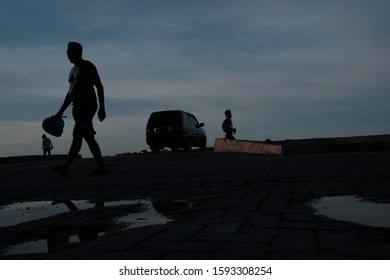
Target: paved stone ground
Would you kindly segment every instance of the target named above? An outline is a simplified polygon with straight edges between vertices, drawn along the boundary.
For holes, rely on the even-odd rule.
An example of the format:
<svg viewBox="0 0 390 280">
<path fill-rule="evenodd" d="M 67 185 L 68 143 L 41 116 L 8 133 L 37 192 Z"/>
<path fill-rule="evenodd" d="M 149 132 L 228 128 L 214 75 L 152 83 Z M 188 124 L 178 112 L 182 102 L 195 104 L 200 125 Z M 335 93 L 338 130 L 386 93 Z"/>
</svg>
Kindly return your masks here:
<svg viewBox="0 0 390 280">
<path fill-rule="evenodd" d="M 65 178 L 51 172 L 48 165 L 60 162 L 35 162 L 0 165 L 0 205 L 7 205 L 19 201 L 50 200 L 89 200 L 97 202 L 124 200 L 150 199 L 164 204 L 158 210 L 173 221 L 165 224 L 121 230 L 117 230 L 114 220 L 135 210 L 139 206 L 99 207 L 85 210 L 73 211 L 12 226 L 0 228 L 0 259 L 263 259 L 390 259 L 390 229 L 365 226 L 334 220 L 315 214 L 310 205 L 311 200 L 324 196 L 355 195 L 377 202 L 390 202 L 390 152 L 377 152 L 298 156 L 267 156 L 248 154 L 228 154 L 208 152 L 150 155 L 132 155 L 107 158 L 111 173 L 103 176 L 91 176 L 86 174 L 96 166 L 92 159 L 77 160 L 69 172 L 69 177 Z M 67 243 L 50 252 L 30 254 L 5 255 L 11 245 L 39 240 L 62 243 L 71 235 L 77 235 L 84 241 Z M 169 209 L 173 201 L 180 202 L 182 207 Z M 105 233 L 95 239 L 97 232 Z"/>
</svg>

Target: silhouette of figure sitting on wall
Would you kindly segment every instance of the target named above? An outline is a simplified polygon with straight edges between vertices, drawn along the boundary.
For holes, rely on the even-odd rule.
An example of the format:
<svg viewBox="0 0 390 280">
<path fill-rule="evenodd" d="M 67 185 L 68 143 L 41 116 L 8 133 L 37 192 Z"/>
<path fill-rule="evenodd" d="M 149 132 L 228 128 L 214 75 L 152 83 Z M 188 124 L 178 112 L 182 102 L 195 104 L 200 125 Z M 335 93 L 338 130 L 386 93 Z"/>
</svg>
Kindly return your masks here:
<svg viewBox="0 0 390 280">
<path fill-rule="evenodd" d="M 42 137 L 42 142 L 43 156 L 43 160 L 46 160 L 46 154 L 48 154 L 50 160 L 51 158 L 52 160 L 51 151 L 53 148 L 52 142 L 51 142 L 50 138 L 47 137 L 46 134 L 43 134 Z"/>
<path fill-rule="evenodd" d="M 226 110 L 225 113 L 225 117 L 226 117 L 222 124 L 222 129 L 225 133 L 225 137 L 224 139 L 234 140 L 235 139 L 233 135 L 234 134 L 236 133 L 236 129 L 233 127 L 232 120 L 232 115 L 231 110 Z"/>
</svg>

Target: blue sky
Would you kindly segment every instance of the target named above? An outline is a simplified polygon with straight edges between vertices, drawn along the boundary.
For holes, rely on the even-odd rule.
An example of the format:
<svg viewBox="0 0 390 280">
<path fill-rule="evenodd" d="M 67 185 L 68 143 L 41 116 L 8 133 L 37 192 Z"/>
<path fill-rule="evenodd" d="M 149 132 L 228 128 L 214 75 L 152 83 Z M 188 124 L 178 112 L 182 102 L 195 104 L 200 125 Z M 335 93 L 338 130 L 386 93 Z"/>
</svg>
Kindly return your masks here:
<svg viewBox="0 0 390 280">
<path fill-rule="evenodd" d="M 148 149 L 145 140 L 145 126 L 151 112 L 169 109 L 181 109 L 195 114 L 200 122 L 205 122 L 209 146 L 213 145 L 215 138 L 224 136 L 221 129 L 225 109 L 231 109 L 238 139 L 264 140 L 268 138 L 275 140 L 358 135 L 387 134 L 390 124 L 389 104 L 390 74 L 390 2 L 383 0 L 284 0 L 214 0 L 202 1 L 142 0 L 78 1 L 42 0 L 34 1 L 2 0 L 0 4 L 0 91 L 0 156 L 35 154 L 41 153 L 42 120 L 58 111 L 68 88 L 67 77 L 72 66 L 66 58 L 67 41 L 78 41 L 84 45 L 84 58 L 95 63 L 99 70 L 106 94 L 107 119 L 102 123 L 95 121 L 98 141 L 104 154 L 111 155 Z M 67 153 L 71 141 L 72 121 L 70 107 L 67 112 L 65 132 L 61 138 L 52 137 L 55 153 Z M 82 155 L 89 156 L 87 145 L 83 144 Z"/>
</svg>

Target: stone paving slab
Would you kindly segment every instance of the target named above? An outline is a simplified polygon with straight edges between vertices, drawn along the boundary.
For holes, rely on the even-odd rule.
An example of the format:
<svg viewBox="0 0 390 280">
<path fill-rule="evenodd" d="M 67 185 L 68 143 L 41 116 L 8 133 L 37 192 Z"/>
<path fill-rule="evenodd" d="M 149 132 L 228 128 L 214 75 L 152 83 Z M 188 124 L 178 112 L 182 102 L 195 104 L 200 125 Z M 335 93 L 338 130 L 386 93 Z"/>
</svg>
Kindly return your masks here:
<svg viewBox="0 0 390 280">
<path fill-rule="evenodd" d="M 119 200 L 150 200 L 161 215 L 171 221 L 167 223 L 123 229 L 115 221 L 132 212 L 131 207 L 120 208 L 105 206 L 101 208 L 67 212 L 54 216 L 39 219 L 12 226 L 0 227 L 0 259 L 7 259 L 390 259 L 390 229 L 365 226 L 331 219 L 315 214 L 310 205 L 312 200 L 323 196 L 348 195 L 358 195 L 371 201 L 390 202 L 390 152 L 376 152 L 298 156 L 280 156 L 232 153 L 195 152 L 189 153 L 146 155 L 126 155 L 106 158 L 111 173 L 103 176 L 92 176 L 86 175 L 96 167 L 93 159 L 80 159 L 74 163 L 67 178 L 52 174 L 48 166 L 58 164 L 60 161 L 5 164 L 0 166 L 1 186 L 0 207 L 20 201 L 90 200 L 94 202 L 107 202 Z M 8 250 L 13 246 L 36 241 L 60 244 L 38 253 L 29 252 L 7 255 Z"/>
</svg>

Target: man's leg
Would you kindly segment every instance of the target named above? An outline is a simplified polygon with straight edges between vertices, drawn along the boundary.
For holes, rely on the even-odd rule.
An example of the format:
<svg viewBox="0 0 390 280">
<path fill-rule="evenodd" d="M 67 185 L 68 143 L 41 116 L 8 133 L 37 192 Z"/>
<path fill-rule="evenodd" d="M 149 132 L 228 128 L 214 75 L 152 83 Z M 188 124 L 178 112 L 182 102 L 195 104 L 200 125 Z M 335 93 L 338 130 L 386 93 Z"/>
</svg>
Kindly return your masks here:
<svg viewBox="0 0 390 280">
<path fill-rule="evenodd" d="M 228 131 L 225 135 L 225 139 L 234 140 L 235 139 L 232 133 L 232 131 Z"/>
<path fill-rule="evenodd" d="M 64 164 L 60 166 L 55 166 L 51 167 L 52 170 L 64 176 L 67 176 L 67 173 L 69 168 L 72 163 L 77 157 L 82 145 L 82 139 L 84 139 L 80 136 L 74 136 L 72 142 L 68 155 L 68 156 Z"/>
<path fill-rule="evenodd" d="M 82 137 L 80 136 L 74 136 L 72 142 L 71 146 L 69 150 L 67 159 L 65 163 L 64 162 L 64 167 L 65 167 L 67 171 L 68 169 L 72 163 L 77 157 L 82 146 Z"/>
<path fill-rule="evenodd" d="M 86 141 L 89 147 L 92 154 L 99 166 L 99 167 L 97 170 L 93 171 L 93 174 L 104 174 L 108 173 L 108 171 L 105 162 L 104 162 L 100 148 L 96 140 L 95 139 L 94 135 L 89 135 L 91 136 L 85 136 L 84 138 Z"/>
</svg>

